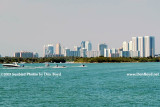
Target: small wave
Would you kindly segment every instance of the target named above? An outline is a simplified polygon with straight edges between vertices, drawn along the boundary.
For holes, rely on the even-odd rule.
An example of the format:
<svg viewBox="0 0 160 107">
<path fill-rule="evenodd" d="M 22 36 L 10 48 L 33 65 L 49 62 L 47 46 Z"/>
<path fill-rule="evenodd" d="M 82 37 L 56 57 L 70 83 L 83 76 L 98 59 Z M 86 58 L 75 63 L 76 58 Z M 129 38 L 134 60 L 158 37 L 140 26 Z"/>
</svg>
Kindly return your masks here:
<svg viewBox="0 0 160 107">
<path fill-rule="evenodd" d="M 37 68 L 47 68 L 45 67 L 34 67 Z"/>
<path fill-rule="evenodd" d="M 70 66 L 73 67 L 83 67 L 81 68 L 86 67 L 88 66 L 86 66 Z"/>
<path fill-rule="evenodd" d="M 1 68 L 4 69 L 20 69 L 18 68 Z"/>
<path fill-rule="evenodd" d="M 30 67 L 19 67 L 17 68 L 12 67 L 8 68 L 1 68 L 4 69 L 34 69 L 36 68 Z"/>
<path fill-rule="evenodd" d="M 60 67 L 62 66 L 56 67 L 57 66 L 51 68 L 68 68 L 66 67 Z"/>
</svg>

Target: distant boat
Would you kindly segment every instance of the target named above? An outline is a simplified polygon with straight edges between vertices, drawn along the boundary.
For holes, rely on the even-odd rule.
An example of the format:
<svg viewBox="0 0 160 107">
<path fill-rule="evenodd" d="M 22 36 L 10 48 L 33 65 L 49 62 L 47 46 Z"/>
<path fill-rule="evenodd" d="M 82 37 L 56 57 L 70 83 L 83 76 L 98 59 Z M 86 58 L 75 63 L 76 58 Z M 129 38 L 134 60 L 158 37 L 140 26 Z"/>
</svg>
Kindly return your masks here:
<svg viewBox="0 0 160 107">
<path fill-rule="evenodd" d="M 86 67 L 86 65 L 82 64 L 81 67 Z"/>
<path fill-rule="evenodd" d="M 25 64 L 27 62 L 20 62 L 21 64 Z"/>
<path fill-rule="evenodd" d="M 67 63 L 75 63 L 73 62 L 64 62 Z"/>
<path fill-rule="evenodd" d="M 18 62 L 16 62 L 12 64 L 3 64 L 4 67 L 19 67 L 21 66 L 16 63 Z"/>
<path fill-rule="evenodd" d="M 82 66 L 83 67 L 85 67 L 84 63 Z"/>
<path fill-rule="evenodd" d="M 48 62 L 46 62 L 45 65 L 47 67 L 49 67 L 50 66 Z"/>
<path fill-rule="evenodd" d="M 59 66 L 57 63 L 55 67 L 52 68 L 66 68 L 66 66 Z"/>
</svg>

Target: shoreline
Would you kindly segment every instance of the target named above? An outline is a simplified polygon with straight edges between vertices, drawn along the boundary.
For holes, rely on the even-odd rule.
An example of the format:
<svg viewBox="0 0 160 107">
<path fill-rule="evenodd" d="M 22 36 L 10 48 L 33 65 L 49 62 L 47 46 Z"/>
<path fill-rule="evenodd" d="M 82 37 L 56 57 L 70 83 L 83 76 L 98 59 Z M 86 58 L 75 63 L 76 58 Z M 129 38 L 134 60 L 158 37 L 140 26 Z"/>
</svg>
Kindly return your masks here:
<svg viewBox="0 0 160 107">
<path fill-rule="evenodd" d="M 136 57 L 138 58 L 133 58 L 117 57 L 116 58 L 108 57 L 110 58 L 106 57 L 98 57 L 88 58 L 84 57 L 86 58 L 80 57 L 57 57 L 41 58 L 43 57 L 39 58 L 24 58 L 8 57 L 1 57 L 0 60 L 0 64 L 4 64 L 9 63 L 17 62 L 22 64 L 27 63 L 46 63 L 44 62 L 51 63 L 139 63 L 143 62 L 141 63 L 148 62 L 160 62 L 160 57 L 156 57 L 156 58 L 154 57 L 140 58 Z"/>
<path fill-rule="evenodd" d="M 159 63 L 157 62 L 101 62 L 104 63 Z M 75 64 L 78 63 L 92 63 L 90 62 L 75 62 Z M 100 62 L 91 62 L 94 63 L 102 63 Z"/>
<path fill-rule="evenodd" d="M 55 63 L 49 62 L 47 63 L 58 64 L 81 64 L 85 63 L 88 64 L 86 63 L 91 64 L 95 64 L 98 63 L 96 64 L 105 63 L 159 63 L 157 62 L 80 62 L 66 63 Z M 20 64 L 45 64 L 45 62 L 41 63 L 36 62 L 32 63 L 17 63 Z M 7 63 L 0 63 L 1 64 L 9 64 Z M 12 63 L 14 62 L 9 62 Z"/>
</svg>

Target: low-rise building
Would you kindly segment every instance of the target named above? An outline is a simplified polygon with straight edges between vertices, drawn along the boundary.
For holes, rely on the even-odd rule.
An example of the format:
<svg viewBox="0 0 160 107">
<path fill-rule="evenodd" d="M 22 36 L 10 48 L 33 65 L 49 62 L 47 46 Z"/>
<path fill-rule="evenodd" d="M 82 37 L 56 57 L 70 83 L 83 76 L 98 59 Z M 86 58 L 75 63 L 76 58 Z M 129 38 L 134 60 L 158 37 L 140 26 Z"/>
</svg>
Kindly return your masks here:
<svg viewBox="0 0 160 107">
<path fill-rule="evenodd" d="M 68 56 L 76 57 L 80 57 L 80 51 L 71 51 L 71 50 L 66 48 L 64 52 L 64 56 L 67 57 L 67 56 L 70 57 Z"/>
<path fill-rule="evenodd" d="M 114 48 L 112 49 L 104 49 L 104 57 L 119 57 L 119 50 Z"/>
<path fill-rule="evenodd" d="M 130 51 L 130 57 L 140 57 L 140 51 Z"/>
<path fill-rule="evenodd" d="M 98 51 L 88 51 L 86 53 L 88 58 L 89 57 L 99 57 L 100 56 L 100 52 Z"/>
<path fill-rule="evenodd" d="M 38 53 L 34 52 L 33 55 L 34 58 L 38 58 L 39 57 Z"/>
<path fill-rule="evenodd" d="M 120 57 L 140 57 L 140 52 L 138 51 L 120 51 Z"/>
<path fill-rule="evenodd" d="M 83 48 L 80 50 L 80 57 L 87 57 L 87 49 Z"/>
<path fill-rule="evenodd" d="M 130 51 L 120 51 L 120 52 L 119 56 L 122 57 L 130 57 Z"/>
<path fill-rule="evenodd" d="M 19 58 L 20 56 L 20 52 L 16 52 L 14 53 L 14 57 L 15 57 Z"/>
<path fill-rule="evenodd" d="M 119 57 L 118 49 L 113 48 L 112 50 L 111 48 L 111 53 L 112 51 L 111 56 L 112 57 Z"/>
<path fill-rule="evenodd" d="M 23 58 L 33 58 L 33 52 L 27 52 L 23 51 L 21 52 L 20 53 L 20 57 Z"/>
<path fill-rule="evenodd" d="M 64 50 L 64 55 L 65 57 L 70 56 L 70 49 L 65 48 L 67 49 Z"/>
<path fill-rule="evenodd" d="M 49 45 L 44 45 L 43 50 L 43 56 L 46 57 L 53 57 L 54 53 L 54 49 L 53 44 L 47 44 Z"/>
<path fill-rule="evenodd" d="M 80 51 L 70 51 L 70 56 L 76 57 L 80 57 Z"/>
</svg>

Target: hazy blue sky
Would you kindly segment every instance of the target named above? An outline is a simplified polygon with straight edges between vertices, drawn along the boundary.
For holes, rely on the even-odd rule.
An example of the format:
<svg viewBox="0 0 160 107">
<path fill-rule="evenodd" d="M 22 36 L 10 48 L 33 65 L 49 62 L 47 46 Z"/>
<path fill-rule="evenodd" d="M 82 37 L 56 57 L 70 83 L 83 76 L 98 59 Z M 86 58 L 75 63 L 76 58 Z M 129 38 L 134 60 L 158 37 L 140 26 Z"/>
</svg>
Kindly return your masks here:
<svg viewBox="0 0 160 107">
<path fill-rule="evenodd" d="M 130 41 L 132 36 L 139 36 L 152 35 L 156 37 L 156 52 L 160 52 L 160 44 L 159 46 L 160 38 L 160 0 L 0 0 L 0 53 L 2 56 L 9 55 L 13 55 L 14 52 L 23 50 L 26 51 L 31 51 L 38 52 L 41 56 L 43 52 L 43 44 L 55 44 L 59 42 L 63 45 L 71 49 L 73 45 L 80 45 L 81 40 L 90 40 L 92 43 L 94 48 L 97 49 L 97 43 L 107 43 L 109 46 L 109 48 L 119 48 L 122 44 L 123 41 Z"/>
</svg>

